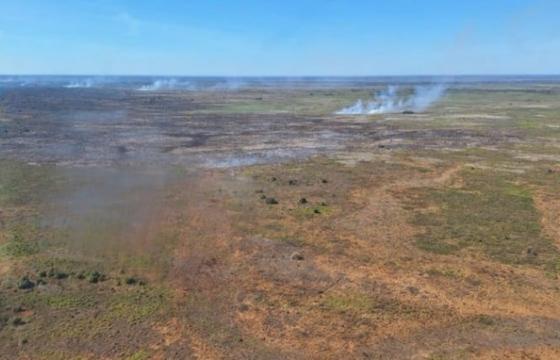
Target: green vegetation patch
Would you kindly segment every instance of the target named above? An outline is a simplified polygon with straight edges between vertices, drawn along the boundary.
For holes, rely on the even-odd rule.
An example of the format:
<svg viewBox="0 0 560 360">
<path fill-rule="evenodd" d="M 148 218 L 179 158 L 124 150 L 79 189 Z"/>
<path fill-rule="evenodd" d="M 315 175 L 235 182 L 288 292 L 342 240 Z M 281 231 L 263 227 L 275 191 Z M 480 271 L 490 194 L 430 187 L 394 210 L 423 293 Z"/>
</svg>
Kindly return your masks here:
<svg viewBox="0 0 560 360">
<path fill-rule="evenodd" d="M 295 208 L 295 210 L 293 214 L 296 218 L 300 219 L 304 219 L 319 216 L 321 215 L 326 216 L 331 215 L 335 210 L 334 208 L 325 202 L 321 202 L 316 204 L 311 204 L 301 205 Z"/>
<path fill-rule="evenodd" d="M 462 271 L 449 268 L 430 268 L 432 269 L 428 269 L 426 273 L 431 276 L 439 276 L 456 279 L 464 277 L 463 276 Z"/>
<path fill-rule="evenodd" d="M 75 309 L 79 310 L 81 309 L 90 308 L 96 305 L 94 297 L 89 294 L 79 293 L 65 292 L 61 292 L 56 294 L 49 294 L 43 295 L 42 301 L 47 304 L 49 308 L 57 310 L 68 310 Z"/>
<path fill-rule="evenodd" d="M 428 204 L 438 206 L 439 212 L 417 212 L 414 218 L 414 224 L 423 226 L 425 231 L 417 237 L 416 245 L 424 250 L 441 254 L 450 254 L 466 248 L 480 249 L 489 257 L 505 263 L 518 264 L 553 265 L 558 263 L 560 254 L 552 242 L 541 233 L 540 215 L 535 207 L 530 188 L 517 182 L 515 175 L 480 169 L 470 169 L 462 172 L 463 183 L 460 188 L 430 189 L 418 189 L 415 200 L 415 207 Z"/>
<path fill-rule="evenodd" d="M 144 350 L 139 350 L 130 356 L 125 359 L 128 360 L 146 360 L 150 359 L 150 353 Z"/>
<path fill-rule="evenodd" d="M 52 231 L 47 231 L 40 221 L 40 205 L 43 199 L 54 191 L 58 184 L 57 176 L 49 166 L 33 166 L 17 162 L 0 160 L 0 209 L 2 213 L 2 218 L 0 222 L 0 256 L 11 258 L 27 257 L 39 253 L 47 242 L 52 236 Z"/>
<path fill-rule="evenodd" d="M 169 304 L 169 294 L 165 288 L 140 288 L 115 294 L 110 300 L 107 313 L 106 314 L 107 318 L 114 320 L 123 319 L 133 323 L 141 320 L 150 319 L 166 310 L 166 308 Z"/>
<path fill-rule="evenodd" d="M 346 293 L 344 294 L 333 294 L 325 298 L 323 305 L 328 310 L 339 312 L 349 312 L 357 314 L 370 313 L 375 311 L 377 304 L 375 298 L 361 293 Z"/>
<path fill-rule="evenodd" d="M 283 113 L 313 115 L 324 115 L 331 114 L 343 107 L 349 106 L 361 98 L 366 99 L 371 96 L 371 92 L 366 90 L 350 89 L 333 90 L 293 91 L 277 92 L 263 96 L 255 94 L 254 97 L 239 95 L 237 97 L 228 99 L 225 103 L 217 104 L 203 111 L 219 113 Z"/>
<path fill-rule="evenodd" d="M 354 316 L 372 316 L 378 319 L 383 320 L 390 321 L 397 318 L 418 319 L 427 319 L 433 317 L 435 312 L 440 310 L 414 304 L 410 304 L 400 301 L 399 299 L 377 293 L 366 293 L 358 291 L 348 291 L 342 292 L 332 293 L 326 296 L 321 303 L 321 307 L 326 310 Z"/>
<path fill-rule="evenodd" d="M 9 161 L 0 161 L 0 205 L 7 205 L 18 206 L 35 204 L 51 191 L 54 191 L 60 180 L 52 168 L 47 166 L 35 166 Z"/>
<path fill-rule="evenodd" d="M 39 247 L 38 243 L 34 239 L 30 240 L 20 233 L 16 231 L 10 234 L 11 239 L 4 244 L 0 245 L 0 254 L 9 257 L 20 257 L 27 256 L 35 254 L 39 251 Z"/>
</svg>

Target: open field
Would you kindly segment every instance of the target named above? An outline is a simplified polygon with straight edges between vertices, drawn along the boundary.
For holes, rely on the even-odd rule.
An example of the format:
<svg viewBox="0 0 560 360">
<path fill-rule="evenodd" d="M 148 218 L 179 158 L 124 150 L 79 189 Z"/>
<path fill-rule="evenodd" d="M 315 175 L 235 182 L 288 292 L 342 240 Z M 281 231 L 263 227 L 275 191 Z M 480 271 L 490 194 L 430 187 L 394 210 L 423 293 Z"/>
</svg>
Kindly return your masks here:
<svg viewBox="0 0 560 360">
<path fill-rule="evenodd" d="M 560 82 L 454 83 L 441 99 L 423 113 L 348 116 L 333 114 L 383 85 L 359 86 L 246 87 L 208 91 L 138 91 L 128 88 L 69 89 L 44 87 L 0 87 L 0 358 L 43 359 L 185 359 L 558 359 L 560 350 Z"/>
</svg>

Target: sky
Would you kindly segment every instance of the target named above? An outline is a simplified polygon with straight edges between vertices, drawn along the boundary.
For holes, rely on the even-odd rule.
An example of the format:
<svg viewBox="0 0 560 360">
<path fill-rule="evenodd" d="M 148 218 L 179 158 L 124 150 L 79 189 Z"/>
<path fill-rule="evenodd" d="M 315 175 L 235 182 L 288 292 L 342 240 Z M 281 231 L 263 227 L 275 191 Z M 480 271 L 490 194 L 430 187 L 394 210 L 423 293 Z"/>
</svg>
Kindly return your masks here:
<svg viewBox="0 0 560 360">
<path fill-rule="evenodd" d="M 260 0 L 158 0 L 0 0 L 0 74 L 147 75 L 301 76 L 324 75 L 336 76 L 506 74 L 560 74 L 560 0 Z"/>
</svg>

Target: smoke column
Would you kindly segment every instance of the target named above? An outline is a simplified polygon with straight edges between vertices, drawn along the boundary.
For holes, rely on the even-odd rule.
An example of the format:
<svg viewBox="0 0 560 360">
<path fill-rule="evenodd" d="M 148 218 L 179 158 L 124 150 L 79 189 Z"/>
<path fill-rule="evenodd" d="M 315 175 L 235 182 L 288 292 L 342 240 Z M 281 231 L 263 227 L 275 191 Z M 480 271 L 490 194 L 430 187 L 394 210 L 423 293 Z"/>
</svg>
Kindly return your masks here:
<svg viewBox="0 0 560 360">
<path fill-rule="evenodd" d="M 85 79 L 87 80 L 80 81 L 76 81 L 71 83 L 64 86 L 66 88 L 89 88 L 93 87 L 95 83 L 93 79 Z"/>
<path fill-rule="evenodd" d="M 137 90 L 144 91 L 149 91 L 170 90 L 175 90 L 179 89 L 188 90 L 194 90 L 193 85 L 187 81 L 183 82 L 176 79 L 170 78 L 172 79 L 162 79 L 154 81 L 152 84 L 142 86 Z"/>
<path fill-rule="evenodd" d="M 378 92 L 373 100 L 365 102 L 360 99 L 355 104 L 337 111 L 336 114 L 343 115 L 375 114 L 396 113 L 406 111 L 424 111 L 445 93 L 446 87 L 442 84 L 431 86 L 415 86 L 411 94 L 406 94 L 406 89 L 402 89 L 398 86 L 388 86 L 386 90 Z"/>
</svg>

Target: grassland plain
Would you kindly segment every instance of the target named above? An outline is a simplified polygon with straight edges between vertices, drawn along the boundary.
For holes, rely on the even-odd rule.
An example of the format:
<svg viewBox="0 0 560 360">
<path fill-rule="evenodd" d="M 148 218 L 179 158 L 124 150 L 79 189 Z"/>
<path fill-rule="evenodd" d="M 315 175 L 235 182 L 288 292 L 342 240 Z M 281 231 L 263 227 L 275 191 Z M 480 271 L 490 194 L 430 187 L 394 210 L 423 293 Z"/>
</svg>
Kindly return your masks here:
<svg viewBox="0 0 560 360">
<path fill-rule="evenodd" d="M 50 110 L 26 105 L 23 95 L 2 95 L 2 156 L 0 176 L 0 357 L 8 359 L 118 358 L 123 359 L 175 358 L 228 359 L 338 359 L 342 358 L 405 359 L 554 359 L 560 357 L 560 222 L 560 90 L 555 84 L 487 85 L 453 88 L 427 113 L 354 116 L 331 115 L 337 109 L 367 95 L 363 89 L 309 89 L 242 90 L 222 92 L 96 93 L 85 105 L 66 93 Z M 94 106 L 114 111 L 120 101 L 134 122 L 132 126 L 113 113 L 94 123 L 70 124 L 74 136 L 98 135 L 102 142 L 109 141 L 114 154 L 83 159 L 63 151 L 44 158 L 28 150 L 49 130 L 32 119 L 46 116 L 61 133 L 67 130 L 46 115 L 51 111 L 61 114 Z M 261 151 L 282 148 L 315 150 L 283 161 L 230 162 L 228 166 L 206 166 L 182 165 L 168 159 L 185 156 L 211 157 L 221 153 Z M 170 132 L 182 136 L 172 149 L 157 142 Z M 229 120 L 213 133 L 205 128 L 205 121 Z M 106 129 L 126 128 L 126 136 L 141 136 L 137 142 L 115 131 L 105 139 Z M 139 163 L 139 157 L 165 162 L 165 166 Z M 194 126 L 205 137 L 185 133 Z M 97 144 L 87 142 L 90 157 Z M 160 121 L 158 131 L 146 124 Z"/>
</svg>

